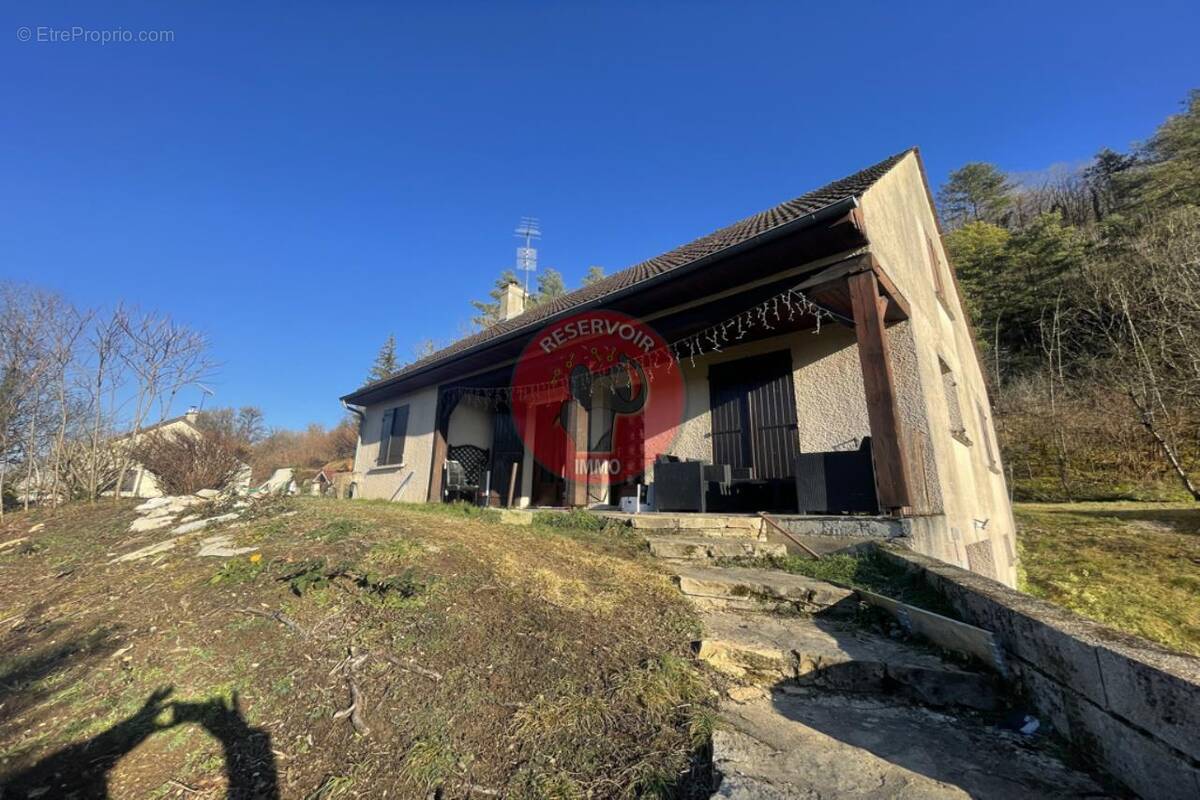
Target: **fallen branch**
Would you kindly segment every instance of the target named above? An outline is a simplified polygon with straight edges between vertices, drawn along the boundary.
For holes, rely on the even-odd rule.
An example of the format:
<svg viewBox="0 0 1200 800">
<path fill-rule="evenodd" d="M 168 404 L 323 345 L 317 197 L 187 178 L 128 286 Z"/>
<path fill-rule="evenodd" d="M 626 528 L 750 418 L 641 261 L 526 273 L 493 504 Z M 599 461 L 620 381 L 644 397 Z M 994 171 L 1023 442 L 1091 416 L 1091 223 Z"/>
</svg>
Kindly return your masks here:
<svg viewBox="0 0 1200 800">
<path fill-rule="evenodd" d="M 340 719 L 349 717 L 352 725 L 356 732 L 365 736 L 370 733 L 361 715 L 362 696 L 361 692 L 353 677 L 347 671 L 346 678 L 351 695 L 351 703 L 349 707 L 334 714 L 333 719 Z"/>
<path fill-rule="evenodd" d="M 245 613 L 273 620 L 285 626 L 302 637 L 306 636 L 302 628 L 279 610 L 269 612 L 247 607 L 240 610 Z"/>
<path fill-rule="evenodd" d="M 367 660 L 370 653 L 356 654 L 352 646 L 349 654 L 330 674 L 340 671 L 346 679 L 351 696 L 351 702 L 349 707 L 334 714 L 333 719 L 349 718 L 354 730 L 361 735 L 365 736 L 369 734 L 369 730 L 362 716 L 363 696 L 354 678 L 353 672 Z"/>
<path fill-rule="evenodd" d="M 389 653 L 384 653 L 384 658 L 391 663 L 401 669 L 435 681 L 440 681 L 444 678 L 440 673 L 423 667 L 410 659 L 408 663 L 403 662 L 397 657 Z"/>
</svg>

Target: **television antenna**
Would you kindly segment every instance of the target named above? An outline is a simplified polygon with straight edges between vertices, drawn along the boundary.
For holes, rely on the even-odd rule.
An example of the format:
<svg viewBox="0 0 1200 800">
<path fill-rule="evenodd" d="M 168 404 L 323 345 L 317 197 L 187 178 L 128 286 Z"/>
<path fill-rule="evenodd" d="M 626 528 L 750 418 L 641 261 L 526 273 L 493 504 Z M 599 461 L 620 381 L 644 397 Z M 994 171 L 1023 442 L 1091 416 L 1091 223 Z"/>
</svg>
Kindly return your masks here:
<svg viewBox="0 0 1200 800">
<path fill-rule="evenodd" d="M 525 293 L 528 297 L 530 273 L 537 270 L 537 250 L 533 246 L 533 242 L 541 237 L 539 222 L 535 217 L 523 216 L 513 235 L 523 239 L 523 246 L 518 247 L 516 253 L 516 269 L 525 272 Z"/>
</svg>

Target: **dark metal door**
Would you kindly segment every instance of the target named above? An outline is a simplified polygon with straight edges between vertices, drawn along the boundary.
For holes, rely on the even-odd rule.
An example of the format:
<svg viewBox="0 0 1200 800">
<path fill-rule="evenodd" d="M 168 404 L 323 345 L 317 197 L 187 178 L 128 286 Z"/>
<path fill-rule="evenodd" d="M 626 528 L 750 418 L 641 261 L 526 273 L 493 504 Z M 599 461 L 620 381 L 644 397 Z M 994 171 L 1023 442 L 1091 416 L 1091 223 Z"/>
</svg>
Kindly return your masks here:
<svg viewBox="0 0 1200 800">
<path fill-rule="evenodd" d="M 494 419 L 491 468 L 492 472 L 491 488 L 497 495 L 501 504 L 506 504 L 514 465 L 516 470 L 514 501 L 520 496 L 522 476 L 522 464 L 524 456 L 524 447 L 510 410 L 507 406 L 502 404 L 495 410 Z"/>
<path fill-rule="evenodd" d="M 790 351 L 779 351 L 712 367 L 709 374 L 711 400 L 714 462 L 735 466 L 752 466 L 757 479 L 781 479 L 792 475 L 794 460 L 799 454 L 796 412 Z"/>
<path fill-rule="evenodd" d="M 750 426 L 747 418 L 748 405 L 745 401 L 745 388 L 739 383 L 729 384 L 710 378 L 711 418 L 712 430 L 713 464 L 727 464 L 735 468 L 751 466 Z"/>
</svg>

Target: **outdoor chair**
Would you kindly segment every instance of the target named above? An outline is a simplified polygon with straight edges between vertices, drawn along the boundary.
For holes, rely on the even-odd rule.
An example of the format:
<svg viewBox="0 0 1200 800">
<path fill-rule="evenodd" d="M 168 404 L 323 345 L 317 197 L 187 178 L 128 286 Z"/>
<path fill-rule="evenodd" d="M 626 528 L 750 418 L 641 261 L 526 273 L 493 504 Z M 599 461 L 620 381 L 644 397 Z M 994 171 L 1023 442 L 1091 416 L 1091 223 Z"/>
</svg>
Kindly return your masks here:
<svg viewBox="0 0 1200 800">
<path fill-rule="evenodd" d="M 447 501 L 457 499 L 475 502 L 479 493 L 489 458 L 489 451 L 473 445 L 461 445 L 448 448 L 445 467 L 444 496 Z"/>
<path fill-rule="evenodd" d="M 873 463 L 869 437 L 864 437 L 857 450 L 801 454 L 794 462 L 798 514 L 834 514 L 857 513 L 878 514 L 878 508 Z"/>
</svg>

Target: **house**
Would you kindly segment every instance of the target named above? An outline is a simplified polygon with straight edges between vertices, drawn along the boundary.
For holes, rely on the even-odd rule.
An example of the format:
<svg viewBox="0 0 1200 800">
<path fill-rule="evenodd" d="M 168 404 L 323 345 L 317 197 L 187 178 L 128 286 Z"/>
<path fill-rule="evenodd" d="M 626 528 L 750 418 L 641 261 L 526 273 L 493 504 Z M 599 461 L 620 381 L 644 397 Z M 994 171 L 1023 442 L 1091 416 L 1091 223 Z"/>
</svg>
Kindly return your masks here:
<svg viewBox="0 0 1200 800">
<path fill-rule="evenodd" d="M 442 501 L 461 485 L 499 505 L 608 507 L 660 476 L 661 498 L 687 470 L 661 462 L 699 460 L 717 469 L 701 479 L 723 481 L 750 510 L 860 512 L 902 521 L 916 550 L 1012 585 L 1015 581 L 1014 524 L 978 355 L 952 267 L 942 247 L 939 227 L 919 152 L 913 148 L 836 182 L 741 221 L 523 313 L 520 288 L 510 286 L 502 321 L 341 398 L 361 415 L 360 438 L 354 464 L 355 496 L 406 501 Z M 590 352 L 621 368 L 600 372 L 574 338 L 606 334 L 604 345 Z M 633 414 L 636 392 L 654 400 Z"/>
<path fill-rule="evenodd" d="M 313 479 L 311 486 L 311 493 L 315 495 L 334 495 L 343 498 L 352 480 L 353 470 L 353 459 L 346 458 L 333 461 L 324 465 Z"/>
<path fill-rule="evenodd" d="M 183 415 L 167 419 L 141 429 L 137 434 L 126 434 L 112 440 L 114 448 L 131 447 L 138 441 L 149 434 L 159 434 L 169 436 L 201 436 L 201 429 L 198 425 L 199 411 L 190 407 Z M 150 498 L 158 497 L 164 494 L 154 473 L 141 464 L 133 463 L 126 470 L 121 478 L 120 495 L 127 497 Z M 234 481 L 234 488 L 243 491 L 249 487 L 250 479 L 250 466 L 243 463 L 241 469 Z"/>
</svg>

